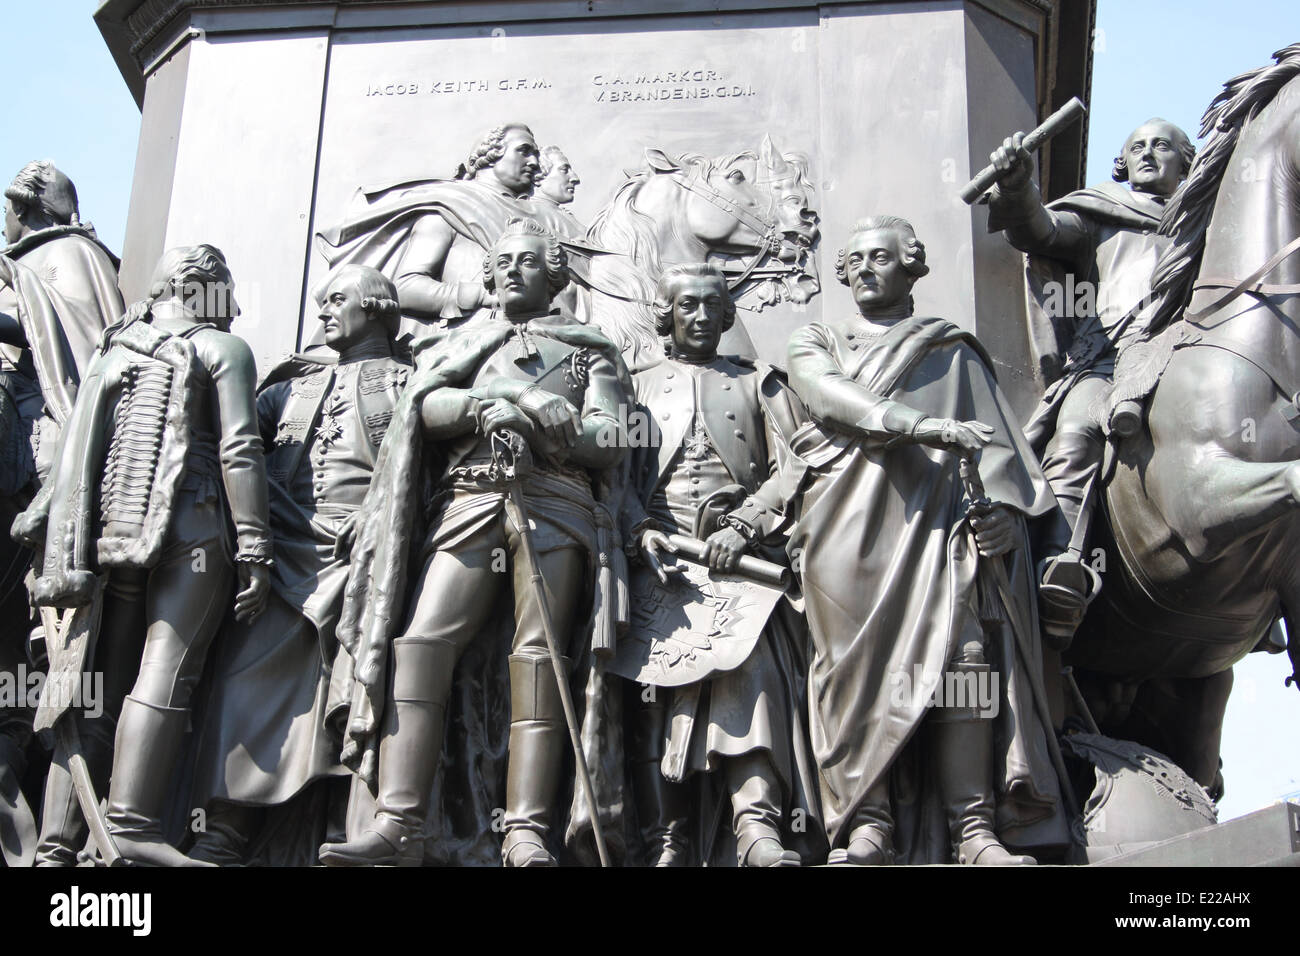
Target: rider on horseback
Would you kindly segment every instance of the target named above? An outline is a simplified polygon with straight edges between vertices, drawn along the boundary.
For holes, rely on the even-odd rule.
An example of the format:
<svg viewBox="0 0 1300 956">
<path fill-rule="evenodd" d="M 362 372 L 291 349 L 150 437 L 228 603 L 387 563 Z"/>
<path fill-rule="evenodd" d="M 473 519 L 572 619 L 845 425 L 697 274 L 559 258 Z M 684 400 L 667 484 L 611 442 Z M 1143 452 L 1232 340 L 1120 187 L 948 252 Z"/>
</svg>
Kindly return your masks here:
<svg viewBox="0 0 1300 956">
<path fill-rule="evenodd" d="M 989 195 L 989 231 L 1002 230 L 1009 244 L 1030 255 L 1028 278 L 1031 294 L 1031 340 L 1049 387 L 1026 429 L 1065 517 L 1045 532 L 1041 599 L 1044 635 L 1063 646 L 1069 643 L 1101 581 L 1082 560 L 1090 522 L 1093 480 L 1101 465 L 1107 432 L 1130 434 L 1137 429 L 1141 410 L 1132 401 L 1105 415 L 1119 354 L 1147 334 L 1152 269 L 1171 239 L 1157 232 L 1166 203 L 1185 179 L 1195 152 L 1186 132 L 1162 119 L 1151 119 L 1132 132 L 1113 166 L 1113 182 L 1074 192 L 1047 206 L 1032 179 L 1033 161 L 1022 145 L 1023 133 L 1014 133 L 990 157 L 1003 176 Z"/>
</svg>

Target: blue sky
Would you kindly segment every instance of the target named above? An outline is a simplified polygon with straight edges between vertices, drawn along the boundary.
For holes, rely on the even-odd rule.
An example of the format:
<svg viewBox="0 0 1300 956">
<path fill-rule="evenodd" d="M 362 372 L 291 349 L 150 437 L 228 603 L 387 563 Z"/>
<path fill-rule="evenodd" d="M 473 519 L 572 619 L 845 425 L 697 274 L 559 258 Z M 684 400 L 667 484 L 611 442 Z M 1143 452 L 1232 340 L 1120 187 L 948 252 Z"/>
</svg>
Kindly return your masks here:
<svg viewBox="0 0 1300 956">
<path fill-rule="evenodd" d="M 41 3 L 6 4 L 4 11 L 6 95 L 0 149 L 0 178 L 6 180 L 30 159 L 50 158 L 72 177 L 79 190 L 83 216 L 94 223 L 110 249 L 122 250 L 140 116 L 92 20 L 94 0 L 47 0 Z M 1131 129 L 1155 114 L 1177 123 L 1195 137 L 1202 112 L 1227 78 L 1266 63 L 1275 50 L 1300 39 L 1300 4 L 1292 0 L 1180 0 L 1100 0 L 1090 118 L 1089 182 L 1108 179 L 1111 161 Z M 1300 748 L 1294 744 L 1294 729 L 1300 721 L 1300 694 L 1281 685 L 1288 668 L 1284 659 L 1254 655 L 1239 667 L 1223 745 L 1228 792 L 1220 811 L 1225 819 L 1300 790 Z"/>
</svg>

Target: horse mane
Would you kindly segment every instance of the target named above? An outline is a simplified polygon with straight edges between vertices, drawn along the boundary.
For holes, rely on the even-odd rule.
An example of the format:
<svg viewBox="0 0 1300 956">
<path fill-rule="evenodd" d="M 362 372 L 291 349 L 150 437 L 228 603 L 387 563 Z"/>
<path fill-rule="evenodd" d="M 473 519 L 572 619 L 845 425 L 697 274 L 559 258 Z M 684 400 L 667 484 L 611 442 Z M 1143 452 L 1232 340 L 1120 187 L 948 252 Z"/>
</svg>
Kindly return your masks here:
<svg viewBox="0 0 1300 956">
<path fill-rule="evenodd" d="M 1200 266 L 1208 228 L 1222 180 L 1243 128 L 1267 106 L 1288 82 L 1300 75 L 1300 42 L 1273 53 L 1274 62 L 1230 79 L 1205 111 L 1198 136 L 1209 138 L 1193 162 L 1185 183 L 1170 201 L 1162 217 L 1159 232 L 1175 240 L 1160 258 L 1153 273 L 1154 309 L 1149 327 L 1152 333 L 1164 327 L 1187 307 Z"/>
<path fill-rule="evenodd" d="M 654 221 L 636 207 L 636 198 L 652 174 L 647 168 L 631 176 L 619 186 L 609 204 L 598 213 L 588 230 L 587 238 L 604 248 L 624 253 L 657 275 L 662 271 L 658 253 L 658 244 Z"/>
</svg>

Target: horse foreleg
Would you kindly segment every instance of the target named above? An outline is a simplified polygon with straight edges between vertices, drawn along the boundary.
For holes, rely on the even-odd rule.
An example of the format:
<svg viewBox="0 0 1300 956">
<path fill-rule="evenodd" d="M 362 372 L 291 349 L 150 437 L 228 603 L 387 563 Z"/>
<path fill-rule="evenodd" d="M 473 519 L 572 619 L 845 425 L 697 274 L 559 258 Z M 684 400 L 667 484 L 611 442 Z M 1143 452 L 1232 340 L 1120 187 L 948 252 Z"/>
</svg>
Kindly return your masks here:
<svg viewBox="0 0 1300 956">
<path fill-rule="evenodd" d="M 1220 770 L 1220 749 L 1223 719 L 1233 682 L 1233 672 L 1230 668 L 1217 674 L 1198 678 L 1154 678 L 1142 684 L 1133 702 L 1127 719 L 1119 732 L 1120 736 L 1138 741 L 1166 755 L 1208 791 L 1212 799 L 1218 800 L 1223 794 L 1223 779 Z"/>
</svg>

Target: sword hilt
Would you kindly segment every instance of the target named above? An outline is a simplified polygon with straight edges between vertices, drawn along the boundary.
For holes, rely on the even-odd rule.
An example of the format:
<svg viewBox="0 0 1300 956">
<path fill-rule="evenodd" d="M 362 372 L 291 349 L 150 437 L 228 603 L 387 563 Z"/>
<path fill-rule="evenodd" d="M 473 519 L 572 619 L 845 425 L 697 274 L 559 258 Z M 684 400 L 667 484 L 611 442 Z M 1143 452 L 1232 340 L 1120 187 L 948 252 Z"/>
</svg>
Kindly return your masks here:
<svg viewBox="0 0 1300 956">
<path fill-rule="evenodd" d="M 511 483 L 522 479 L 530 473 L 533 465 L 531 451 L 526 441 L 519 432 L 508 428 L 501 428 L 492 432 L 490 436 L 492 455 L 491 477 L 493 481 L 501 483 Z"/>
</svg>

